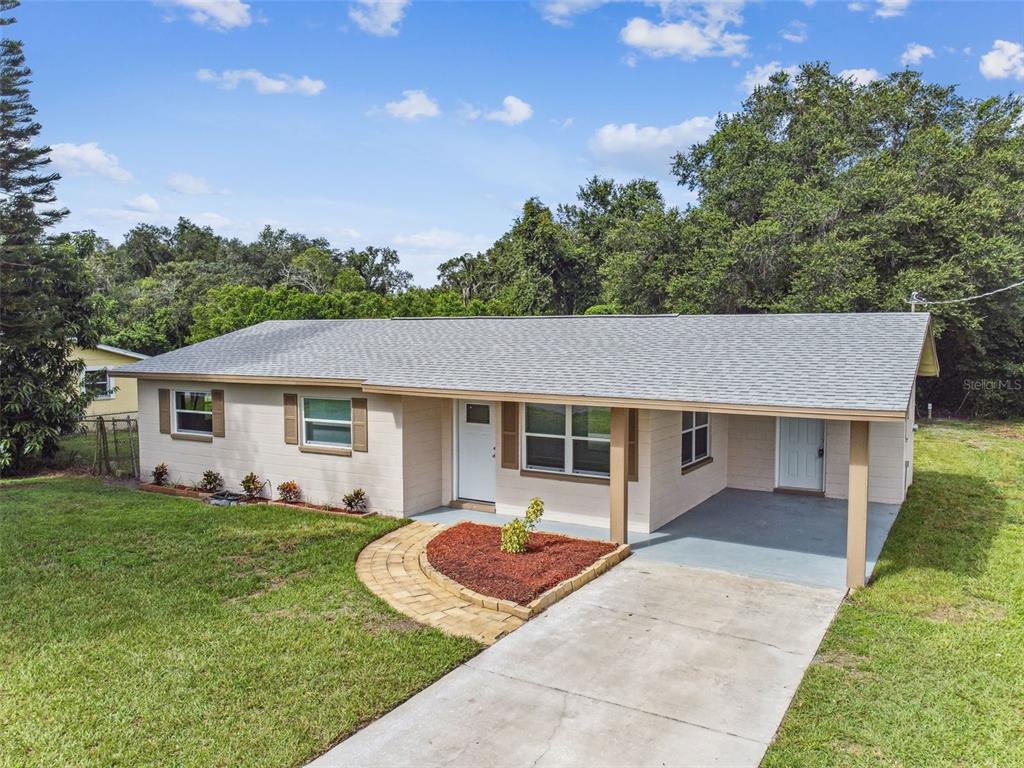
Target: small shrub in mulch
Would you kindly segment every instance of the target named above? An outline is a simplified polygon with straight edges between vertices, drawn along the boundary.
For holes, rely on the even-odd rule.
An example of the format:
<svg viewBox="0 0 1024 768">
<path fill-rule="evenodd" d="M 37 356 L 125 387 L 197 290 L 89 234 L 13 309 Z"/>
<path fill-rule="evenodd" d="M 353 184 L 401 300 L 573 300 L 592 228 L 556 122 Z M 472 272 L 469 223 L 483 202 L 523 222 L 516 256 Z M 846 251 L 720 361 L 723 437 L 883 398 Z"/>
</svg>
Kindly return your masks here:
<svg viewBox="0 0 1024 768">
<path fill-rule="evenodd" d="M 565 579 L 574 577 L 605 555 L 615 550 L 617 545 L 607 542 L 583 540 L 552 534 L 531 532 L 525 553 L 513 554 L 501 552 L 501 529 L 495 526 L 463 522 L 440 533 L 428 543 L 426 551 L 429 563 L 443 574 L 474 591 L 487 596 L 514 601 L 524 605 Z"/>
</svg>

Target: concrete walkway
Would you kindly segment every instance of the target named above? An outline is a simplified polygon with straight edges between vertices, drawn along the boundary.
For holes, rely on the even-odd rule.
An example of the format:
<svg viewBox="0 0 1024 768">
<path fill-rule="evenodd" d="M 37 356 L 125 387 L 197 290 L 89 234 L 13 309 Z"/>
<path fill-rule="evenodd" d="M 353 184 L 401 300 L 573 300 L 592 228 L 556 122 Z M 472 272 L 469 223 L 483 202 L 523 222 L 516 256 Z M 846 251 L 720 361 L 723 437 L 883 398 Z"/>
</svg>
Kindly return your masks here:
<svg viewBox="0 0 1024 768">
<path fill-rule="evenodd" d="M 635 558 L 628 559 L 310 764 L 316 768 L 393 766 L 489 768 L 528 766 L 757 766 L 844 594 L 840 589 L 817 588 Z"/>
<path fill-rule="evenodd" d="M 488 645 L 521 626 L 524 621 L 507 613 L 482 607 L 460 598 L 429 579 L 420 567 L 420 555 L 427 543 L 440 530 L 436 524 L 415 521 L 368 544 L 360 553 L 356 563 L 356 575 L 369 589 L 398 611 L 421 623 L 436 627 L 452 634 L 469 637 Z"/>
</svg>

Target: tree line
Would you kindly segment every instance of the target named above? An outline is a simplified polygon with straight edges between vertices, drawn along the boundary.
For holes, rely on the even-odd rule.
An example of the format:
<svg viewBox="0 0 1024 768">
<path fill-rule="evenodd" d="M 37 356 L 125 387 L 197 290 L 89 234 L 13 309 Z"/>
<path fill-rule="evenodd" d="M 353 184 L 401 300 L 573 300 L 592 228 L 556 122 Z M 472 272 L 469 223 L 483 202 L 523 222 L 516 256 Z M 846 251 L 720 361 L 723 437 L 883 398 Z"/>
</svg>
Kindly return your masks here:
<svg viewBox="0 0 1024 768">
<path fill-rule="evenodd" d="M 987 292 L 1024 277 L 1024 105 L 1018 96 L 965 99 L 953 87 L 925 83 L 917 72 L 903 71 L 861 87 L 834 74 L 826 63 L 805 64 L 794 78 L 780 72 L 750 96 L 736 113 L 720 116 L 710 138 L 667 159 L 676 182 L 694 192 L 695 202 L 684 209 L 668 205 L 654 180 L 586 179 L 575 200 L 552 207 L 531 197 L 505 233 L 485 252 L 457 255 L 440 265 L 435 287 L 416 287 L 391 248 L 334 249 L 328 241 L 266 226 L 252 242 L 223 237 L 183 218 L 173 227 L 138 224 L 116 246 L 91 232 L 55 235 L 47 231 L 68 212 L 53 209 L 56 174 L 47 170 L 48 148 L 31 146 L 40 130 L 29 100 L 30 74 L 19 42 L 5 39 L 0 54 L 0 165 L 2 262 L 0 467 L 17 468 L 29 457 L 48 454 L 84 408 L 70 345 L 103 342 L 153 355 L 270 319 L 609 313 L 729 313 L 905 311 L 912 290 L 936 301 Z M 1024 289 L 967 302 L 934 307 L 942 378 L 922 381 L 921 398 L 947 411 L 999 417 L 1024 414 Z M 14 0 L 0 0 L 0 11 L 13 9 Z"/>
</svg>

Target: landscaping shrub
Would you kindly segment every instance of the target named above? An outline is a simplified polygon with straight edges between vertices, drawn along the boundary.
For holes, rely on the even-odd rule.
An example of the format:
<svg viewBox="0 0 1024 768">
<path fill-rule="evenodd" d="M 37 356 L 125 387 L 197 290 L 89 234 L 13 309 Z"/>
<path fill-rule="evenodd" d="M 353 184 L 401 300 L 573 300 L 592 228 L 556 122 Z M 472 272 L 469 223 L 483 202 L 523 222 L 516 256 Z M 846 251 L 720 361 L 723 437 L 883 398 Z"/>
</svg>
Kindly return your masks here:
<svg viewBox="0 0 1024 768">
<path fill-rule="evenodd" d="M 526 510 L 524 519 L 517 518 L 502 526 L 501 533 L 501 551 L 508 553 L 525 553 L 530 532 L 534 530 L 544 511 L 544 502 L 538 497 L 534 497 L 530 502 Z"/>
<path fill-rule="evenodd" d="M 154 467 L 153 472 L 152 470 L 153 483 L 158 486 L 162 486 L 166 484 L 169 474 L 169 470 L 166 463 L 160 463 Z"/>
<path fill-rule="evenodd" d="M 279 497 L 282 501 L 289 502 L 298 502 L 301 498 L 301 492 L 298 484 L 294 481 L 289 480 L 281 483 L 277 487 Z"/>
<path fill-rule="evenodd" d="M 261 496 L 264 482 L 256 473 L 250 472 L 242 479 L 240 485 L 246 497 L 253 499 Z"/>
<path fill-rule="evenodd" d="M 215 492 L 221 489 L 223 485 L 223 478 L 221 474 L 213 470 L 206 470 L 203 475 L 197 486 L 199 490 L 206 492 Z"/>
<path fill-rule="evenodd" d="M 366 511 L 368 502 L 368 497 L 364 489 L 360 488 L 356 488 L 351 492 L 343 496 L 343 502 L 345 510 L 354 513 L 361 513 Z"/>
</svg>

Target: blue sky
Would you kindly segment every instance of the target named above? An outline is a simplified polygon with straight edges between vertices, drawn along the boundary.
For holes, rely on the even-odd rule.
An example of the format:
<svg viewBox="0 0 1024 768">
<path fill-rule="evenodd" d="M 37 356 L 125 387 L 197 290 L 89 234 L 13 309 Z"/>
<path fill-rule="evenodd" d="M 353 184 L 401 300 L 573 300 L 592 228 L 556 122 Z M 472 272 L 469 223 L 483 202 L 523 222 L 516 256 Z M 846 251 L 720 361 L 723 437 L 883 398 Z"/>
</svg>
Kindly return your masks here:
<svg viewBox="0 0 1024 768">
<path fill-rule="evenodd" d="M 862 2 L 610 3 L 588 0 L 553 2 L 244 2 L 240 0 L 166 0 L 159 2 L 28 2 L 17 11 L 18 25 L 4 29 L 23 38 L 34 75 L 33 98 L 60 172 L 59 200 L 72 210 L 64 229 L 94 229 L 115 242 L 138 221 L 170 225 L 182 214 L 225 235 L 252 238 L 265 223 L 328 238 L 337 246 L 392 245 L 420 284 L 432 284 L 438 262 L 463 252 L 482 250 L 508 228 L 525 199 L 533 194 L 552 205 L 569 200 L 590 174 L 656 178 L 670 201 L 684 206 L 691 198 L 667 174 L 671 153 L 707 136 L 717 113 L 737 110 L 752 85 L 776 69 L 822 59 L 862 80 L 911 66 L 933 82 L 959 84 L 961 95 L 979 97 L 1019 90 L 1024 79 L 1024 4 L 866 0 Z"/>
</svg>

